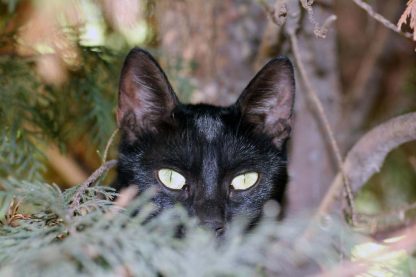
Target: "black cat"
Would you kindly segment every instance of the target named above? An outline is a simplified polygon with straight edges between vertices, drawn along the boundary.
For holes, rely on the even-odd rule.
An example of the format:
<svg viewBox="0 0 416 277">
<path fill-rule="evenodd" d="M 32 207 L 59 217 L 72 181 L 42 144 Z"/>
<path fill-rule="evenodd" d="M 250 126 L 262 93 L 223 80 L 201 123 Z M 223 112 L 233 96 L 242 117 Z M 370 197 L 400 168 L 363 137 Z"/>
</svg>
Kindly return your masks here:
<svg viewBox="0 0 416 277">
<path fill-rule="evenodd" d="M 119 148 L 119 159 L 117 189 L 136 184 L 141 192 L 153 186 L 157 192 L 154 198 L 154 202 L 160 210 L 170 207 L 177 203 L 182 204 L 190 214 L 198 217 L 201 223 L 218 232 L 222 232 L 227 223 L 235 216 L 244 216 L 254 222 L 261 216 L 263 207 L 266 201 L 273 199 L 282 204 L 287 180 L 287 170 L 286 145 L 291 129 L 291 119 L 294 101 L 295 85 L 293 69 L 290 61 L 284 57 L 275 58 L 265 65 L 251 81 L 234 104 L 228 107 L 218 107 L 204 104 L 190 105 L 180 103 L 164 73 L 154 58 L 147 52 L 138 48 L 131 50 L 126 59 L 121 73 L 117 119 L 121 132 L 121 140 Z"/>
</svg>

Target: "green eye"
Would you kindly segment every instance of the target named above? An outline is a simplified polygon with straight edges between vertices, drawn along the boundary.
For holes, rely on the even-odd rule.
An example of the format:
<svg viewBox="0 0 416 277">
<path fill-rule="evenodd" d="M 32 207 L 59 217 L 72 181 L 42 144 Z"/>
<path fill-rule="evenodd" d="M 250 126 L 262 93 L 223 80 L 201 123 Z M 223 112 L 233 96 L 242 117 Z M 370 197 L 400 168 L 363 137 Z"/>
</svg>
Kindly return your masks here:
<svg viewBox="0 0 416 277">
<path fill-rule="evenodd" d="M 251 187 L 257 182 L 258 178 L 258 173 L 256 172 L 248 172 L 237 176 L 232 180 L 231 185 L 235 190 L 243 190 L 247 189 Z"/>
<path fill-rule="evenodd" d="M 161 183 L 167 187 L 171 189 L 178 190 L 182 189 L 185 185 L 186 184 L 186 180 L 184 176 L 183 176 L 177 172 L 171 169 L 160 169 L 158 172 L 158 177 Z"/>
</svg>

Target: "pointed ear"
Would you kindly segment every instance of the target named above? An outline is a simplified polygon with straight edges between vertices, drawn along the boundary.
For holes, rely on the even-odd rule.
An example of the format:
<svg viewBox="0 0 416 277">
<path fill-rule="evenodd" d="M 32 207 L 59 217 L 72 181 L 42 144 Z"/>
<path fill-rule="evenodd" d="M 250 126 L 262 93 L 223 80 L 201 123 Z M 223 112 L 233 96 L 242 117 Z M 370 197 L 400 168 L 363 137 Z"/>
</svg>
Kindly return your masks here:
<svg viewBox="0 0 416 277">
<path fill-rule="evenodd" d="M 120 77 L 118 106 L 117 115 L 117 122 L 120 129 L 127 134 L 129 139 L 134 139 L 139 134 L 146 131 L 153 132 L 157 132 L 157 126 L 169 119 L 172 111 L 179 102 L 166 76 L 154 58 L 146 51 L 139 48 L 135 48 L 130 51 L 125 60 Z"/>
<path fill-rule="evenodd" d="M 255 126 L 255 131 L 269 135 L 273 138 L 273 142 L 279 149 L 290 135 L 292 121 L 291 120 L 294 102 L 295 90 L 295 84 L 293 67 L 289 59 L 285 57 L 277 57 L 265 65 L 250 82 L 241 95 L 236 103 L 239 107 L 242 113 L 243 118 Z"/>
</svg>

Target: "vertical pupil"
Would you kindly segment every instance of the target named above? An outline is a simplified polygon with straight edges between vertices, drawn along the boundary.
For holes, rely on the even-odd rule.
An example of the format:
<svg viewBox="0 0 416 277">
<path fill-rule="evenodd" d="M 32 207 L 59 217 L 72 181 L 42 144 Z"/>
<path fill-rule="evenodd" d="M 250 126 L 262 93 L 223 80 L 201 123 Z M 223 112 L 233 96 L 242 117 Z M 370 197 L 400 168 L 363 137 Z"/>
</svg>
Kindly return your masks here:
<svg viewBox="0 0 416 277">
<path fill-rule="evenodd" d="M 172 183 L 172 176 L 173 172 L 171 171 L 169 171 L 170 175 L 169 176 L 169 183 Z"/>
</svg>

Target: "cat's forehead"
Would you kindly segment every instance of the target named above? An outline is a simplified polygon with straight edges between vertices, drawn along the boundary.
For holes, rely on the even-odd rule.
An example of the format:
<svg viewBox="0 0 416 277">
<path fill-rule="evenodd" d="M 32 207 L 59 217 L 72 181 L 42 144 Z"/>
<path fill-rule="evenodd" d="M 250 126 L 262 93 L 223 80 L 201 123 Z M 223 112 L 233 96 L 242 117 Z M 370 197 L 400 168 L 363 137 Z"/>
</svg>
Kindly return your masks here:
<svg viewBox="0 0 416 277">
<path fill-rule="evenodd" d="M 198 134 L 209 142 L 214 140 L 220 136 L 226 128 L 224 118 L 230 115 L 229 108 L 218 107 L 204 104 L 200 104 L 198 105 L 189 105 L 186 107 L 187 113 L 187 120 L 188 124 L 191 123 Z"/>
<path fill-rule="evenodd" d="M 222 132 L 224 127 L 223 124 L 222 120 L 217 116 L 215 116 L 207 114 L 201 114 L 203 115 L 196 116 L 194 119 L 194 124 L 199 134 L 207 139 L 207 141 L 211 141 L 218 137 Z"/>
</svg>

